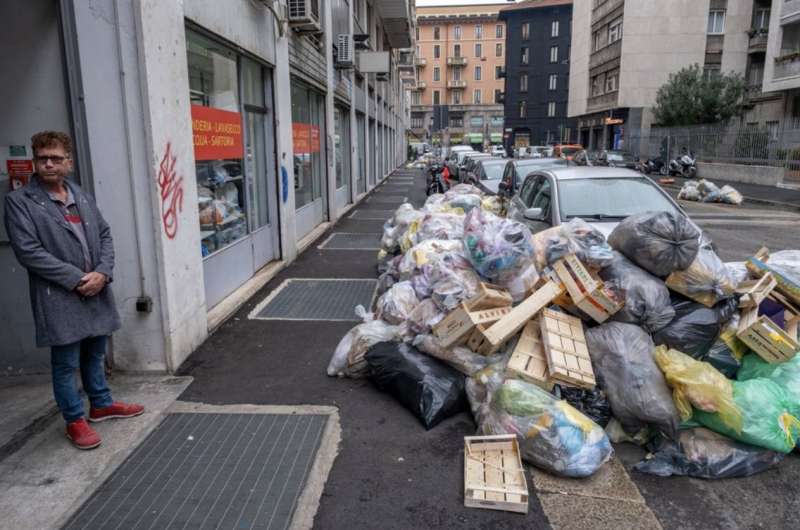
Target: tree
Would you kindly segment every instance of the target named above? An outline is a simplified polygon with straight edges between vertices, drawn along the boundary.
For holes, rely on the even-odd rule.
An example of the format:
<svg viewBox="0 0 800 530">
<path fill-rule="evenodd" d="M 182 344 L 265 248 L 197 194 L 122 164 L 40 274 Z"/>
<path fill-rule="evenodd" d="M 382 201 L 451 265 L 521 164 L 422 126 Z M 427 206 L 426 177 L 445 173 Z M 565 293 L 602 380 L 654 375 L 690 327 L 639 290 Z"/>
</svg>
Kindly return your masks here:
<svg viewBox="0 0 800 530">
<path fill-rule="evenodd" d="M 745 91 L 745 83 L 743 77 L 737 73 L 723 74 L 713 73 L 707 76 L 699 65 L 695 64 L 670 75 L 669 81 L 658 90 L 656 105 L 653 109 L 657 123 L 663 126 L 690 125 L 724 122 L 739 114 Z"/>
</svg>

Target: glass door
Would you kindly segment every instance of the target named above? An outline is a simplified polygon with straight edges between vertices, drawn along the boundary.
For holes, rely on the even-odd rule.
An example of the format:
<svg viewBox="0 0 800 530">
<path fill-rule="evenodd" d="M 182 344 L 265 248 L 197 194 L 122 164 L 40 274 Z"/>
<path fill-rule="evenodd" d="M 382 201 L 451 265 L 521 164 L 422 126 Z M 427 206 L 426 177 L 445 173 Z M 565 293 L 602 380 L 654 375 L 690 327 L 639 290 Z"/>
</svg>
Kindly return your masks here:
<svg viewBox="0 0 800 530">
<path fill-rule="evenodd" d="M 356 122 L 358 147 L 357 151 L 358 163 L 358 175 L 357 190 L 359 194 L 366 192 L 366 160 L 365 156 L 367 151 L 366 146 L 366 124 L 364 114 L 357 114 Z"/>
<path fill-rule="evenodd" d="M 350 144 L 350 111 L 342 107 L 336 106 L 334 109 L 334 153 L 336 185 L 336 205 L 337 211 L 351 202 L 351 191 L 352 181 L 351 162 L 350 157 L 351 153 Z"/>
</svg>

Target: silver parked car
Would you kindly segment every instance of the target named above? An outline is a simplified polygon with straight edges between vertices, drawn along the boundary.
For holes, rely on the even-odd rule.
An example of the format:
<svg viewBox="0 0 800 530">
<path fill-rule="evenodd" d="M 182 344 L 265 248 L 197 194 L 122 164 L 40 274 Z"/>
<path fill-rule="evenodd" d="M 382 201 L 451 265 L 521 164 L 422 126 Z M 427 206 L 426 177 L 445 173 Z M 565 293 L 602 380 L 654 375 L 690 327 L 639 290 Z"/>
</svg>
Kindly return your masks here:
<svg viewBox="0 0 800 530">
<path fill-rule="evenodd" d="M 527 174 L 537 169 L 543 169 L 553 167 L 563 167 L 567 166 L 568 162 L 562 159 L 549 159 L 539 158 L 537 159 L 515 159 L 508 161 L 504 170 L 501 182 L 499 184 L 498 193 L 507 197 L 511 197 L 519 188 Z"/>
<path fill-rule="evenodd" d="M 484 193 L 491 194 L 497 194 L 503 173 L 507 163 L 507 159 L 496 158 L 486 158 L 478 160 L 470 174 L 468 182 L 481 189 Z"/>
<path fill-rule="evenodd" d="M 651 211 L 669 211 L 689 218 L 676 202 L 660 187 L 647 177 L 638 172 L 622 168 L 569 166 L 538 169 L 528 174 L 518 193 L 512 197 L 509 207 L 509 217 L 525 224 L 535 233 L 566 222 L 578 217 L 586 221 L 607 237 L 622 220 L 631 215 Z"/>
</svg>

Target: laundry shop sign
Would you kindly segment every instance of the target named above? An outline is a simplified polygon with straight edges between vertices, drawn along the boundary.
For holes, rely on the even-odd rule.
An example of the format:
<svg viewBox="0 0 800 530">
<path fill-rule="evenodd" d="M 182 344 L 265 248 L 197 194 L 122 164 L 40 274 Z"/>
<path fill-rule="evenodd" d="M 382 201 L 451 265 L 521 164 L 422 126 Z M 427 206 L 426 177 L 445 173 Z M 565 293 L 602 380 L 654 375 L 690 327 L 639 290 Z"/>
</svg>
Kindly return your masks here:
<svg viewBox="0 0 800 530">
<path fill-rule="evenodd" d="M 199 105 L 191 105 L 191 111 L 193 139 L 195 160 L 204 160 L 241 159 L 243 155 L 242 122 L 240 113 L 233 112 Z"/>
</svg>

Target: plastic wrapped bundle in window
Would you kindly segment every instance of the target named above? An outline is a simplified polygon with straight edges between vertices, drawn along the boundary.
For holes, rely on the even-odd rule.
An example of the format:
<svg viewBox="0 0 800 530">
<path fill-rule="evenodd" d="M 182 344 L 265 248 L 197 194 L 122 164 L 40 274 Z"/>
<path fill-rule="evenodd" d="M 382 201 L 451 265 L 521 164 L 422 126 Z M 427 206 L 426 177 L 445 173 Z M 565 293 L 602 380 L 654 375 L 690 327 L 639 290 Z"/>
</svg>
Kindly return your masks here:
<svg viewBox="0 0 800 530">
<path fill-rule="evenodd" d="M 640 267 L 658 277 L 666 277 L 674 271 L 687 269 L 696 257 L 700 247 L 700 231 L 683 215 L 676 213 L 663 211 L 637 214 L 624 219 L 609 236 L 608 241 L 612 248 L 620 252 Z"/>
</svg>

